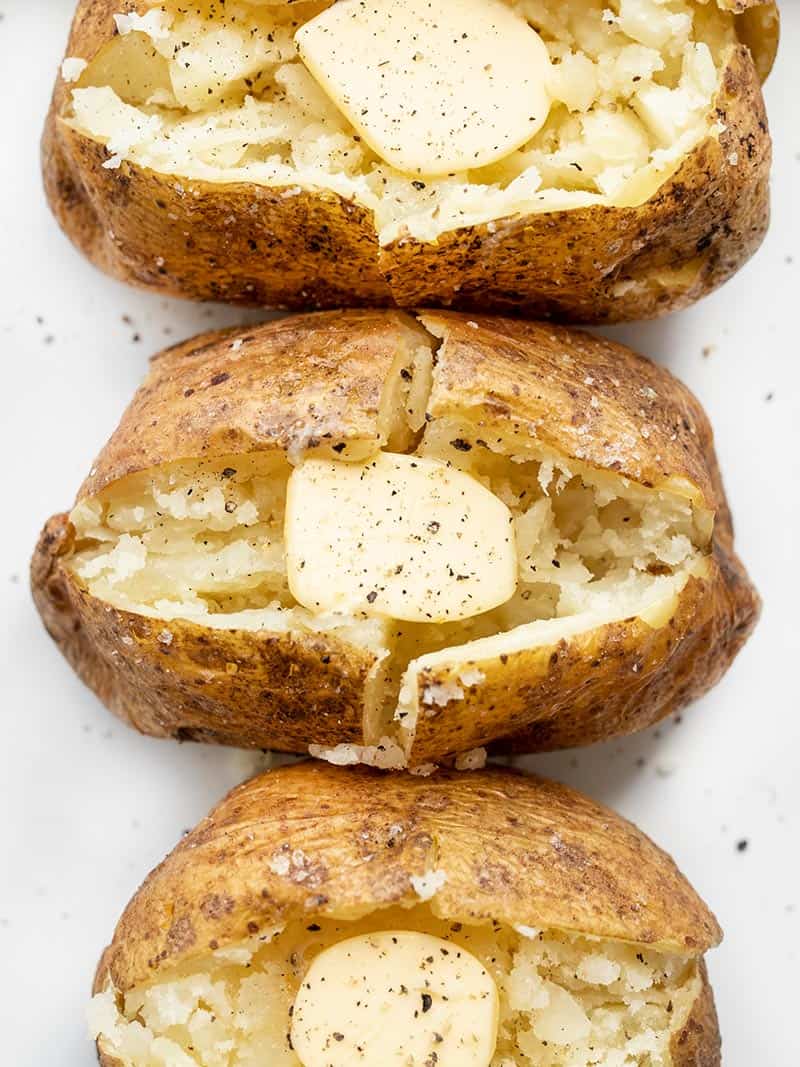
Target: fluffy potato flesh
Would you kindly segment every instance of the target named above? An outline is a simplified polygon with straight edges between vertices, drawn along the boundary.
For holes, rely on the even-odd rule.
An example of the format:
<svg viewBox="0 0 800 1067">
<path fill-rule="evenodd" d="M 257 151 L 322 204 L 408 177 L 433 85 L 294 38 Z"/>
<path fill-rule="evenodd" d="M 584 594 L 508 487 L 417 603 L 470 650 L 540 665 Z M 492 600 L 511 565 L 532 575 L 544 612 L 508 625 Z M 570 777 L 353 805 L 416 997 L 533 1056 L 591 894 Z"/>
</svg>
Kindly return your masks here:
<svg viewBox="0 0 800 1067">
<path fill-rule="evenodd" d="M 509 216 L 598 204 L 625 206 L 643 203 L 714 126 L 713 103 L 728 49 L 737 42 L 734 16 L 703 0 L 486 0 L 481 19 L 462 4 L 463 31 L 426 35 L 430 55 L 419 47 L 419 18 L 454 22 L 453 6 L 446 0 L 421 5 L 404 0 L 408 13 L 366 53 L 355 38 L 366 31 L 356 0 L 342 0 L 337 9 L 353 8 L 351 18 L 330 15 L 330 0 L 281 4 L 252 0 L 227 3 L 167 0 L 142 16 L 118 16 L 119 33 L 79 76 L 66 119 L 78 130 L 108 147 L 110 168 L 125 159 L 158 172 L 219 183 L 238 182 L 332 191 L 372 209 L 382 245 L 408 234 L 426 242 L 449 230 Z M 515 65 L 501 62 L 508 54 L 531 74 L 516 90 L 506 82 Z M 474 21 L 490 25 L 477 49 L 468 38 Z M 477 154 L 467 133 L 479 123 L 485 134 Z M 522 45 L 529 35 L 542 57 L 533 64 Z M 478 94 L 473 69 L 480 58 L 481 88 Z M 340 61 L 348 53 L 362 56 L 358 65 Z M 530 99 L 529 110 L 519 111 L 520 96 Z M 509 8 L 499 19 L 493 8 Z"/>
<path fill-rule="evenodd" d="M 263 933 L 247 942 L 218 950 L 122 996 L 109 987 L 94 998 L 90 1012 L 91 1033 L 126 1067 L 261 1067 L 316 1067 L 323 1063 L 360 1063 L 370 1067 L 393 1063 L 478 1065 L 506 1067 L 669 1067 L 671 1038 L 683 1028 L 701 985 L 695 961 L 631 945 L 527 927 L 511 929 L 500 924 L 472 926 L 436 917 L 427 903 L 408 909 L 392 908 L 352 922 L 322 918 Z M 413 997 L 412 1026 L 400 1034 L 390 1025 L 394 1015 L 384 1002 L 401 1003 Z M 372 998 L 366 1005 L 360 1001 L 362 988 Z M 353 1055 L 342 1059 L 341 1048 L 349 1048 Z M 403 1046 L 406 1058 L 391 1058 Z"/>
</svg>

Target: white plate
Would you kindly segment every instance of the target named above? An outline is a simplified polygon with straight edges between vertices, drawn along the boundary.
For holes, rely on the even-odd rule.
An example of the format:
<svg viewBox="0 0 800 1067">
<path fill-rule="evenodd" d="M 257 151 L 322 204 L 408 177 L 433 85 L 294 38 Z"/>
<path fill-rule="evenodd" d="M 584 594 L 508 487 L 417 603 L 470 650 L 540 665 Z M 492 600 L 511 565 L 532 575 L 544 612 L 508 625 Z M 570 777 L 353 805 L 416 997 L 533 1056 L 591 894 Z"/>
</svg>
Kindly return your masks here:
<svg viewBox="0 0 800 1067">
<path fill-rule="evenodd" d="M 39 625 L 27 591 L 27 562 L 43 519 L 71 503 L 72 496 L 143 374 L 147 356 L 174 340 L 243 317 L 235 312 L 174 302 L 134 292 L 99 275 L 74 252 L 47 212 L 39 184 L 38 138 L 72 10 L 72 0 L 5 0 L 0 28 L 0 63 L 4 87 L 0 183 L 2 387 L 2 618 L 0 707 L 3 725 L 0 819 L 0 1018 L 4 1019 L 1 1062 L 12 1067 L 90 1067 L 94 1060 L 83 1017 L 95 962 L 124 904 L 145 874 L 247 769 L 247 758 L 235 752 L 146 740 L 119 725 L 76 680 Z M 659 323 L 612 331 L 670 367 L 696 391 L 712 417 L 737 527 L 738 547 L 766 601 L 761 627 L 721 685 L 682 717 L 644 735 L 587 750 L 525 761 L 608 801 L 666 847 L 716 911 L 728 937 L 710 959 L 725 1044 L 725 1067 L 783 1067 L 800 1059 L 800 1028 L 797 1023 L 800 699 L 792 661 L 800 667 L 798 544 L 800 477 L 800 214 L 800 4 L 786 0 L 782 56 L 766 91 L 776 145 L 773 228 L 764 248 L 734 281 L 699 307 Z"/>
</svg>

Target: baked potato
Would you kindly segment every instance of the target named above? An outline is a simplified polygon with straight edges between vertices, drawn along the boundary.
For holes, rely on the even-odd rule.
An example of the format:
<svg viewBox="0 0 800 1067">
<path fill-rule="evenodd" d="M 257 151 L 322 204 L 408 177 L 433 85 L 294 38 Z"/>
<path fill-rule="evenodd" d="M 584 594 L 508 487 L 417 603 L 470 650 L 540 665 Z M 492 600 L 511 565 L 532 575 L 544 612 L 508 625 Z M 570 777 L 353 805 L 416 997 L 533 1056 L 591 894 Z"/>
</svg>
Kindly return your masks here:
<svg viewBox="0 0 800 1067">
<path fill-rule="evenodd" d="M 376 309 L 291 316 L 247 331 L 208 334 L 155 357 L 149 375 L 80 490 L 74 508 L 47 523 L 32 561 L 33 593 L 48 630 L 85 682 L 120 716 L 147 734 L 313 754 L 338 762 L 421 767 L 503 740 L 505 747 L 525 752 L 585 744 L 645 727 L 708 689 L 730 664 L 757 620 L 759 601 L 733 549 L 732 530 L 707 419 L 695 398 L 666 371 L 617 344 L 560 327 L 446 312 L 407 313 Z"/>
<path fill-rule="evenodd" d="M 778 46 L 778 11 L 772 0 L 466 0 L 402 0 L 281 2 L 277 0 L 80 0 L 45 131 L 42 160 L 47 193 L 55 215 L 76 245 L 102 269 L 128 282 L 185 297 L 300 310 L 360 305 L 439 306 L 584 322 L 609 322 L 643 318 L 688 305 L 726 281 L 758 247 L 767 228 L 771 147 L 761 90 Z"/>
<path fill-rule="evenodd" d="M 266 773 L 235 789 L 152 873 L 128 905 L 97 971 L 90 1020 L 103 1067 L 179 1067 L 269 1064 L 273 1067 L 386 1067 L 391 1064 L 448 1067 L 622 1067 L 719 1067 L 720 1038 L 703 955 L 721 939 L 719 926 L 672 861 L 631 824 L 563 785 L 509 771 L 443 772 L 429 779 L 307 762 Z"/>
</svg>

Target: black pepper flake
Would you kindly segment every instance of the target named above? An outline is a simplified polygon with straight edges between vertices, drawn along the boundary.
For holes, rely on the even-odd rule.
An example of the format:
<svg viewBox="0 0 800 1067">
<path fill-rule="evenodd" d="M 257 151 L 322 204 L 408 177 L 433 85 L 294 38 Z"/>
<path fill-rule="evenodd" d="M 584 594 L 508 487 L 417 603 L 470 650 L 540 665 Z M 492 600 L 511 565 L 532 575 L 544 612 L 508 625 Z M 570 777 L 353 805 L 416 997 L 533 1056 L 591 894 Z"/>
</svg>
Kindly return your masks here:
<svg viewBox="0 0 800 1067">
<path fill-rule="evenodd" d="M 370 604 L 374 603 L 377 598 L 377 592 L 374 590 L 367 594 L 366 599 Z"/>
<path fill-rule="evenodd" d="M 749 841 L 746 839 L 740 839 L 736 844 L 736 850 L 741 853 L 745 852 L 749 846 Z"/>
<path fill-rule="evenodd" d="M 451 446 L 457 450 L 463 452 L 468 452 L 472 450 L 472 444 L 462 438 L 457 438 L 450 442 Z"/>
<path fill-rule="evenodd" d="M 212 377 L 210 381 L 210 385 L 215 386 L 223 383 L 230 379 L 230 374 L 226 372 L 221 372 Z"/>
<path fill-rule="evenodd" d="M 427 1013 L 432 1006 L 432 998 L 430 994 L 426 993 L 421 993 L 422 1005 L 422 1009 L 423 1013 Z"/>
</svg>

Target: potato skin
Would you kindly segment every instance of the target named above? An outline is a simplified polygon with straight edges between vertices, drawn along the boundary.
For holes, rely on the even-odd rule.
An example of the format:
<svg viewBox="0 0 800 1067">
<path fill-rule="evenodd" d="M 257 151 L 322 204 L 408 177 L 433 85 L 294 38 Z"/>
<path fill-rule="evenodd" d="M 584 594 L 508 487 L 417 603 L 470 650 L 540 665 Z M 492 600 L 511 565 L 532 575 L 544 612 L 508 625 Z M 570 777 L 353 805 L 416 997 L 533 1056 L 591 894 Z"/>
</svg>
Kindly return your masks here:
<svg viewBox="0 0 800 1067">
<path fill-rule="evenodd" d="M 722 1062 L 721 1043 L 717 1013 L 705 963 L 701 961 L 698 968 L 702 982 L 701 991 L 683 1028 L 673 1037 L 670 1048 L 674 1067 L 720 1067 Z"/>
<path fill-rule="evenodd" d="M 594 467 L 620 474 L 646 487 L 667 488 L 679 481 L 686 483 L 686 493 L 699 507 L 717 511 L 725 497 L 714 468 L 712 431 L 705 412 L 694 395 L 663 368 L 622 345 L 577 330 L 500 317 L 425 310 L 419 313 L 419 321 L 441 341 L 428 411 L 432 419 L 459 418 L 473 426 L 472 447 L 500 438 L 512 448 L 517 440 L 521 451 L 532 439 L 548 449 Z"/>
<path fill-rule="evenodd" d="M 404 237 L 381 249 L 370 211 L 331 193 L 238 183 L 223 185 L 166 176 L 126 162 L 116 170 L 103 169 L 106 149 L 67 127 L 63 121 L 71 88 L 58 77 L 43 139 L 43 174 L 50 207 L 68 236 L 98 267 L 124 281 L 177 296 L 293 310 L 344 305 L 443 306 L 466 310 L 501 311 L 568 322 L 607 323 L 648 318 L 687 306 L 727 281 L 759 247 L 768 226 L 771 144 L 760 86 L 774 59 L 778 38 L 778 7 L 770 0 L 717 0 L 721 8 L 736 12 L 743 44 L 729 53 L 714 109 L 724 132 L 705 138 L 646 203 L 632 209 L 600 206 L 504 219 L 445 233 L 433 244 Z M 91 60 L 114 33 L 113 13 L 148 9 L 144 0 L 80 0 L 66 54 Z"/>
<path fill-rule="evenodd" d="M 366 309 L 287 317 L 251 329 L 211 332 L 172 347 L 152 358 L 148 375 L 80 490 L 78 500 L 92 495 L 119 478 L 184 456 L 209 458 L 260 451 L 282 451 L 293 455 L 310 449 L 332 458 L 367 458 L 381 440 L 380 405 L 393 361 L 400 350 L 432 340 L 411 315 L 391 310 Z"/>
<path fill-rule="evenodd" d="M 698 960 L 702 989 L 688 1019 L 673 1041 L 675 1067 L 716 1067 L 719 1038 L 702 956 L 722 938 L 718 924 L 668 856 L 626 820 L 561 784 L 499 768 L 467 773 L 441 772 L 430 778 L 343 769 L 307 762 L 264 774 L 235 789 L 148 877 L 125 911 L 97 970 L 95 992 L 111 984 L 121 993 L 208 952 L 242 940 L 263 928 L 321 917 L 356 918 L 390 905 L 417 902 L 410 878 L 436 869 L 446 872 L 446 882 L 430 903 L 435 914 L 453 921 L 535 925 L 657 948 Z M 278 875 L 271 865 L 276 857 L 292 857 L 288 874 Z"/>
<path fill-rule="evenodd" d="M 713 562 L 705 579 L 690 578 L 666 625 L 653 629 L 637 617 L 600 626 L 568 639 L 487 660 L 456 661 L 453 670 L 425 670 L 418 674 L 416 683 L 421 708 L 426 688 L 438 685 L 458 685 L 460 666 L 480 670 L 484 677 L 479 686 L 458 686 L 465 695 L 441 707 L 425 707 L 418 720 L 413 750 L 415 762 L 422 763 L 480 746 L 490 746 L 494 752 L 515 753 L 542 752 L 590 744 L 642 730 L 690 703 L 717 683 L 748 637 L 753 625 L 753 595 L 732 572 L 730 584 Z"/>
<path fill-rule="evenodd" d="M 759 614 L 759 599 L 733 549 L 733 533 L 707 418 L 695 398 L 665 370 L 611 342 L 554 326 L 427 311 L 418 318 L 441 339 L 429 408 L 431 432 L 440 420 L 465 420 L 472 436 L 460 446 L 478 447 L 483 434 L 540 445 L 650 486 L 682 484 L 698 505 L 716 514 L 713 539 L 703 572 L 689 579 L 667 624 L 653 629 L 635 617 L 596 628 L 570 639 L 480 664 L 486 680 L 432 715 L 421 715 L 409 760 L 413 767 L 493 742 L 513 751 L 537 751 L 585 744 L 643 728 L 698 697 L 724 673 L 753 629 Z M 121 718 L 145 734 L 303 753 L 312 745 L 364 744 L 364 710 L 376 654 L 332 636 L 213 630 L 185 620 L 160 621 L 118 610 L 93 598 L 68 567 L 75 534 L 65 514 L 47 523 L 32 559 L 32 593 L 47 629 L 80 677 Z M 155 357 L 149 374 L 77 496 L 82 500 L 127 475 L 182 457 L 312 448 L 334 456 L 360 455 L 378 445 L 378 407 L 396 351 L 422 337 L 414 320 L 396 311 L 316 313 L 273 322 L 241 334 L 242 346 L 233 347 L 234 332 L 201 336 Z M 417 688 L 451 680 L 446 671 L 421 673 Z"/>
</svg>

